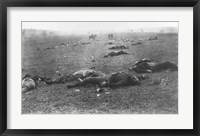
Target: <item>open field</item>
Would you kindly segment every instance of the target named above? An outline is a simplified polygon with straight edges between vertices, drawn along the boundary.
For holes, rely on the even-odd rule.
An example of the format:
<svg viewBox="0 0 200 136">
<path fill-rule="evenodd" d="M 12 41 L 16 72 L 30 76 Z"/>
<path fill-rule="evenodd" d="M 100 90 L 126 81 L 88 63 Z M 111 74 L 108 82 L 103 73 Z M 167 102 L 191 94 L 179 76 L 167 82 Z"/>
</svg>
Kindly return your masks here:
<svg viewBox="0 0 200 136">
<path fill-rule="evenodd" d="M 80 41 L 84 42 L 88 42 L 88 35 L 83 35 L 77 36 L 75 35 L 65 36 L 53 34 L 49 35 L 49 34 L 42 35 L 33 33 L 27 36 L 25 32 L 22 35 L 22 66 L 25 73 L 47 77 L 58 78 L 57 70 L 62 74 L 75 72 L 83 68 L 87 68 L 94 67 L 98 70 L 108 74 L 112 72 L 124 71 L 128 73 L 138 75 L 137 73 L 127 70 L 137 59 L 147 58 L 159 61 L 171 61 L 178 64 L 178 34 L 172 33 L 163 34 L 159 33 L 114 33 L 114 44 L 127 46 L 130 49 L 125 49 L 130 55 L 122 55 L 113 57 L 103 58 L 105 54 L 111 51 L 107 49 L 112 45 L 107 44 L 109 41 L 106 34 L 98 35 L 98 40 L 94 40 L 89 44 L 72 46 L 72 44 Z M 163 72 L 148 74 L 150 78 L 143 81 L 141 85 L 139 86 L 124 87 L 110 90 L 110 94 L 101 93 L 100 96 L 97 96 L 96 87 L 92 86 L 86 87 L 79 87 L 80 91 L 76 93 L 75 89 L 69 89 L 65 86 L 69 83 L 53 85 L 39 84 L 37 88 L 22 95 L 22 114 L 29 114 L 41 113 L 48 114 L 105 114 L 178 114 L 178 71 L 172 72 Z M 142 44 L 138 45 L 131 45 L 131 40 L 137 41 L 141 40 Z M 156 36 L 158 36 L 158 40 L 149 41 L 144 39 Z M 119 41 L 117 40 L 122 38 L 131 39 L 127 42 Z M 92 62 L 91 56 L 95 56 L 95 62 Z M 60 43 L 65 43 L 65 46 L 61 46 Z M 30 30 L 26 30 L 28 34 Z M 67 42 L 69 46 L 66 45 Z"/>
</svg>

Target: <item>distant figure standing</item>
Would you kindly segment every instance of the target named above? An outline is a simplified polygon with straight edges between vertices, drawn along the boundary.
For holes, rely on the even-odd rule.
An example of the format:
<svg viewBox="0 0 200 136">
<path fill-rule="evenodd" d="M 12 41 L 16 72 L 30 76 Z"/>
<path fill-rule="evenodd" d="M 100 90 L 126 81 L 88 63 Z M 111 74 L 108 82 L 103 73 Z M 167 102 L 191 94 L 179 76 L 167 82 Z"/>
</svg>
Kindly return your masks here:
<svg viewBox="0 0 200 136">
<path fill-rule="evenodd" d="M 108 34 L 108 39 L 113 39 L 113 34 L 111 33 L 112 34 Z"/>
<path fill-rule="evenodd" d="M 95 40 L 97 37 L 97 35 L 92 33 L 89 37 L 89 40 L 92 40 L 90 39 Z"/>
</svg>

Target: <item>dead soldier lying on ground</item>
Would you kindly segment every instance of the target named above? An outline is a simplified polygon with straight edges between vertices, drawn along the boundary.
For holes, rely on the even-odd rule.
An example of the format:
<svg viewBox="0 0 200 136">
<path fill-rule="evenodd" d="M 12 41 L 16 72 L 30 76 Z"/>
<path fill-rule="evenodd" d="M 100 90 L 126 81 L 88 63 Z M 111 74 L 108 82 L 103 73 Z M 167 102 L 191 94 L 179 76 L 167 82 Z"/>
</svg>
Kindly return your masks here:
<svg viewBox="0 0 200 136">
<path fill-rule="evenodd" d="M 52 80 L 51 78 L 42 77 L 38 76 L 34 76 L 29 74 L 26 74 L 22 79 L 22 93 L 25 93 L 37 87 L 39 83 L 44 82 L 44 83 L 49 82 L 53 81 Z"/>
<path fill-rule="evenodd" d="M 37 84 L 39 80 L 40 82 L 40 78 L 36 76 L 32 76 L 28 74 L 26 74 L 22 79 L 22 93 L 24 93 L 28 92 L 28 91 L 33 89 L 37 87 Z"/>
<path fill-rule="evenodd" d="M 59 84 L 69 82 L 78 80 L 82 80 L 88 77 L 95 77 L 104 76 L 105 74 L 99 71 L 95 71 L 94 69 L 89 69 L 85 68 L 87 69 L 83 69 L 76 72 L 72 74 L 66 74 L 56 79 L 53 79 L 44 81 L 45 83 L 49 85 L 52 84 Z"/>
<path fill-rule="evenodd" d="M 124 51 L 114 51 L 112 52 L 111 52 L 107 54 L 106 54 L 102 57 L 106 58 L 110 56 L 111 57 L 122 55 L 126 55 L 130 54 Z"/>
<path fill-rule="evenodd" d="M 96 77 L 88 77 L 83 80 L 81 80 L 74 84 L 66 86 L 69 88 L 72 88 L 76 87 L 85 86 L 90 84 L 95 85 L 97 85 L 101 87 L 105 87 L 116 88 L 125 86 L 129 86 L 140 85 L 140 81 L 144 80 L 145 79 L 149 77 L 145 75 L 144 75 L 136 77 L 137 76 L 126 74 L 128 73 L 122 72 L 118 72 L 116 73 L 107 75 Z"/>
<path fill-rule="evenodd" d="M 169 71 L 176 71 L 178 70 L 178 66 L 176 64 L 169 61 L 158 62 L 156 61 L 150 60 L 145 58 L 139 61 L 136 61 L 134 65 L 130 68 L 129 69 L 129 70 L 133 70 L 138 73 L 148 73 L 159 72 L 164 70 Z"/>
<path fill-rule="evenodd" d="M 49 78 L 38 76 L 34 76 L 27 74 L 22 78 L 22 93 L 25 93 L 37 87 L 37 85 L 39 82 L 43 82 L 47 84 L 48 85 L 54 84 L 58 84 L 74 81 L 78 80 L 82 80 L 86 78 L 87 77 L 93 77 L 104 76 L 105 74 L 99 71 L 96 71 L 92 69 L 83 69 L 81 70 L 80 70 L 72 74 L 66 74 L 56 79 Z"/>
<path fill-rule="evenodd" d="M 57 79 L 53 80 L 50 78 L 41 77 L 35 76 L 30 76 L 32 75 L 27 76 L 25 82 L 23 79 L 22 85 L 23 83 L 22 92 L 24 93 L 29 91 L 35 88 L 36 86 L 37 81 L 41 81 L 44 82 L 49 85 L 52 84 L 58 84 L 73 81 L 77 80 L 77 83 L 70 85 L 66 86 L 69 88 L 77 87 L 81 86 L 85 86 L 89 84 L 95 85 L 99 85 L 101 87 L 108 87 L 115 88 L 125 86 L 139 85 L 141 81 L 147 78 L 149 78 L 148 77 L 144 75 L 140 76 L 133 76 L 128 74 L 124 72 L 119 72 L 107 75 L 99 71 L 97 71 L 89 69 L 85 69 L 76 72 L 72 74 L 67 74 Z"/>
</svg>

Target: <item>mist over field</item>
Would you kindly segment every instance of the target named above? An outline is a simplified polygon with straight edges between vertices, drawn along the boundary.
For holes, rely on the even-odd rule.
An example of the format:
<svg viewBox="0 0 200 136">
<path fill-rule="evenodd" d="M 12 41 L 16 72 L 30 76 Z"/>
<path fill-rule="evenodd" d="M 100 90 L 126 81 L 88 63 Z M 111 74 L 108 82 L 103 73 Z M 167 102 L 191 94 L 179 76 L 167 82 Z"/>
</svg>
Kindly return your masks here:
<svg viewBox="0 0 200 136">
<path fill-rule="evenodd" d="M 88 35 L 92 33 L 100 34 L 113 33 L 135 32 L 144 32 L 148 33 L 152 32 L 157 33 L 178 33 L 178 22 L 22 22 L 22 29 L 27 29 L 51 31 L 58 33 L 56 34 L 72 35 L 70 34 L 79 35 Z"/>
</svg>

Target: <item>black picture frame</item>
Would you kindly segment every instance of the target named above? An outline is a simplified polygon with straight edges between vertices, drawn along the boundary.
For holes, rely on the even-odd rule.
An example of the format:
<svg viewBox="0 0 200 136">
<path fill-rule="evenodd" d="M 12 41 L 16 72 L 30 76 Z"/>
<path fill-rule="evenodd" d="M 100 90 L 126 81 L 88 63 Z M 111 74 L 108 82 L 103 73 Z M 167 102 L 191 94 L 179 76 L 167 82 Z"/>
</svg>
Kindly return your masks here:
<svg viewBox="0 0 200 136">
<path fill-rule="evenodd" d="M 71 136 L 72 135 L 76 136 L 81 135 L 141 135 L 141 136 L 145 135 L 149 135 L 178 136 L 195 136 L 199 135 L 200 112 L 199 111 L 200 107 L 199 100 L 200 96 L 199 89 L 199 76 L 200 78 L 199 69 L 199 64 L 200 58 L 199 60 L 200 55 L 197 53 L 200 53 L 199 47 L 200 41 L 200 8 L 200 4 L 199 0 L 122 0 L 83 0 L 85 1 L 77 0 L 28 0 L 30 1 L 22 0 L 2 0 L 0 3 L 0 55 L 1 55 L 0 60 L 0 134 L 3 135 L 63 135 L 67 135 Z M 151 130 L 145 129 L 125 129 L 110 130 L 112 129 L 105 130 L 101 129 L 95 130 L 83 130 L 79 129 L 73 130 L 59 130 L 53 129 L 49 130 L 39 129 L 41 130 L 35 129 L 19 129 L 21 130 L 13 129 L 7 129 L 7 7 L 193 7 L 193 23 L 194 21 L 193 28 L 194 32 L 193 33 L 193 42 L 194 40 L 193 49 L 194 54 L 193 57 L 194 72 L 193 75 L 194 79 L 193 88 L 193 129 L 158 129 L 160 130 L 155 129 Z"/>
</svg>

